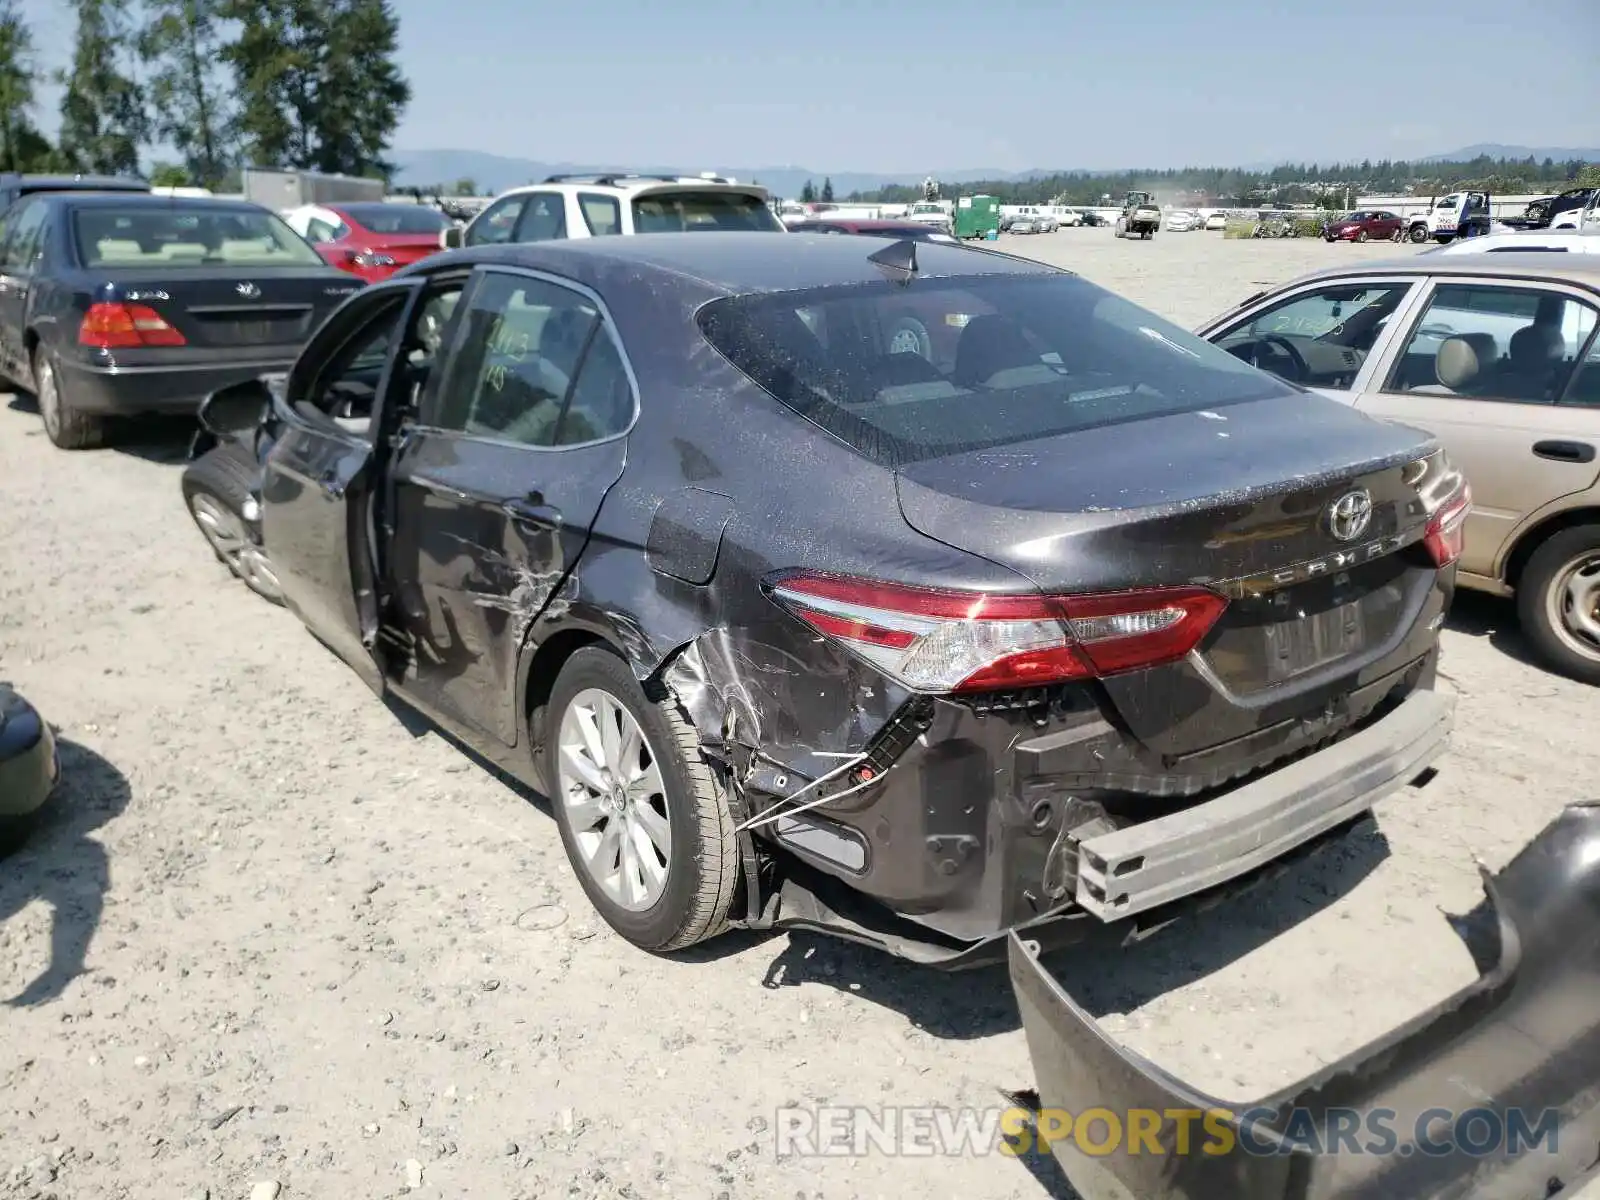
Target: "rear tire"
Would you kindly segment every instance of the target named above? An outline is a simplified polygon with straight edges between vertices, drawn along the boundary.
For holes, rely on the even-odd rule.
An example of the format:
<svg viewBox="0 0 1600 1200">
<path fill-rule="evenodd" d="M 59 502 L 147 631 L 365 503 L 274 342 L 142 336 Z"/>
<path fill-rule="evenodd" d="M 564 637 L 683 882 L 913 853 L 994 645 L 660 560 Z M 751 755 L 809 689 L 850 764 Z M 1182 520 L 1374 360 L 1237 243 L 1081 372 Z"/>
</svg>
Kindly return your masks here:
<svg viewBox="0 0 1600 1200">
<path fill-rule="evenodd" d="M 723 932 L 737 891 L 741 864 L 734 822 L 721 787 L 701 751 L 698 735 L 671 698 L 652 702 L 620 656 L 600 647 L 587 647 L 572 654 L 555 682 L 544 717 L 545 774 L 562 842 L 580 884 L 602 918 L 626 940 L 650 952 L 679 950 Z"/>
<path fill-rule="evenodd" d="M 47 436 L 57 448 L 69 450 L 93 449 L 104 445 L 106 438 L 106 425 L 103 417 L 78 410 L 62 391 L 59 373 L 52 355 L 42 347 L 36 347 L 33 353 L 33 372 L 36 385 L 35 395 Z"/>
<path fill-rule="evenodd" d="M 1516 598 L 1519 616 L 1525 634 L 1541 659 L 1551 669 L 1570 678 L 1593 685 L 1600 685 L 1600 525 L 1588 525 L 1559 531 L 1539 546 L 1527 563 L 1517 584 Z"/>
<path fill-rule="evenodd" d="M 1355 239 L 1357 242 L 1364 243 L 1368 241 L 1369 237 L 1366 231 L 1364 229 L 1358 231 Z"/>
<path fill-rule="evenodd" d="M 284 603 L 280 584 L 265 549 L 257 542 L 243 513 L 252 499 L 258 473 L 257 465 L 237 446 L 226 444 L 212 449 L 189 465 L 182 474 L 181 489 L 192 518 L 217 557 L 232 574 L 263 599 L 279 606 Z"/>
</svg>

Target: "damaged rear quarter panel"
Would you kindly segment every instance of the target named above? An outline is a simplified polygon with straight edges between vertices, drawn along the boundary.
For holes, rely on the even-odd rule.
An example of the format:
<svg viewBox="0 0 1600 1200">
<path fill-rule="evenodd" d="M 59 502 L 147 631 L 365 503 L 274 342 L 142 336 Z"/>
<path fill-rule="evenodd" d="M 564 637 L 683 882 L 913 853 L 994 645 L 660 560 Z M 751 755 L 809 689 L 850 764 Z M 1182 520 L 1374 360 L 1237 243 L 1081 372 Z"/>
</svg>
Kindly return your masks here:
<svg viewBox="0 0 1600 1200">
<path fill-rule="evenodd" d="M 657 680 L 676 695 L 709 749 L 731 740 L 809 778 L 837 765 L 839 756 L 860 750 L 909 695 L 867 666 L 817 636 L 761 594 L 760 580 L 775 570 L 802 568 L 934 586 L 1014 590 L 1026 582 L 1008 570 L 914 532 L 902 520 L 892 472 L 874 466 L 752 384 L 701 337 L 693 318 L 698 305 L 721 294 L 710 284 L 656 273 L 643 289 L 632 267 L 617 264 L 597 286 L 612 311 L 640 384 L 640 418 L 630 436 L 626 468 L 608 495 L 562 601 L 536 620 L 523 655 L 523 679 L 537 647 L 564 630 L 581 629 L 602 636 L 627 658 L 640 681 Z"/>
</svg>

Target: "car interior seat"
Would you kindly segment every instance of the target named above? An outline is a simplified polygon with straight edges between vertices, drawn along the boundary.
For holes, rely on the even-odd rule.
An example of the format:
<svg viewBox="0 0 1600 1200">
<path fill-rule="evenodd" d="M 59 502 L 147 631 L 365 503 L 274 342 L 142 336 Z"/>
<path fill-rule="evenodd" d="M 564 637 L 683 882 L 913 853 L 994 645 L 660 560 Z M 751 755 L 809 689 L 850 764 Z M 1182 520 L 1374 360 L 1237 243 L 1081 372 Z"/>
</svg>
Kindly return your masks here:
<svg viewBox="0 0 1600 1200">
<path fill-rule="evenodd" d="M 1022 369 L 1033 370 L 1042 366 L 1040 353 L 1029 341 L 1020 325 L 1011 319 L 997 314 L 985 314 L 973 318 L 963 331 L 956 348 L 952 377 L 961 387 L 996 386 L 997 376 Z M 1001 386 L 1014 385 L 1010 380 Z M 1047 366 L 1045 372 L 1054 377 Z"/>
<path fill-rule="evenodd" d="M 1550 398 L 1565 358 L 1566 342 L 1559 328 L 1549 324 L 1537 322 L 1517 331 L 1510 339 L 1508 358 L 1501 375 L 1500 388 L 1511 398 L 1534 401 Z"/>
<path fill-rule="evenodd" d="M 1442 342 L 1435 356 L 1434 371 L 1437 383 L 1413 387 L 1411 391 L 1424 394 L 1457 394 L 1465 391 L 1481 380 L 1495 363 L 1497 355 L 1497 343 L 1490 333 L 1472 333 L 1448 337 Z"/>
</svg>

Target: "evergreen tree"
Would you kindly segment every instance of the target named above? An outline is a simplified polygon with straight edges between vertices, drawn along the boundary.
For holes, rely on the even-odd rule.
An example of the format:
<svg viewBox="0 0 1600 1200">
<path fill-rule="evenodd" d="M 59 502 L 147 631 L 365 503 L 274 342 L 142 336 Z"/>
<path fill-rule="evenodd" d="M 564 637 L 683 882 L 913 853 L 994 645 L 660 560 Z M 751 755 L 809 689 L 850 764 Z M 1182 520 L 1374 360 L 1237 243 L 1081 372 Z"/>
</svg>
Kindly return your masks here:
<svg viewBox="0 0 1600 1200">
<path fill-rule="evenodd" d="M 46 170 L 56 167 L 54 150 L 38 132 L 32 121 L 36 76 L 32 34 L 17 7 L 16 0 L 0 0 L 0 170 L 11 171 Z"/>
<path fill-rule="evenodd" d="M 83 170 L 113 175 L 137 172 L 139 148 L 148 140 L 149 128 L 142 92 L 120 61 L 129 40 L 125 6 L 115 0 L 69 0 L 78 20 L 71 66 L 58 74 L 57 81 L 62 85 L 60 147 L 63 158 Z"/>
<path fill-rule="evenodd" d="M 140 55 L 151 71 L 148 87 L 155 114 L 154 133 L 171 145 L 182 157 L 188 177 L 200 186 L 218 188 L 230 162 L 229 109 L 226 88 L 217 79 L 216 68 L 222 47 L 218 31 L 218 0 L 145 0 L 146 21 L 139 38 Z"/>
<path fill-rule="evenodd" d="M 802 188 L 800 196 L 800 202 L 808 204 L 816 202 L 817 196 L 816 189 L 812 181 L 807 180 Z"/>
<path fill-rule="evenodd" d="M 825 203 L 832 203 L 834 200 L 834 190 L 831 182 L 831 178 L 825 178 L 821 193 L 821 200 Z"/>
<path fill-rule="evenodd" d="M 254 165 L 290 167 L 356 175 L 386 176 L 392 168 L 383 156 L 410 96 L 410 88 L 394 59 L 398 44 L 398 20 L 387 0 L 220 0 L 222 18 L 241 23 L 241 35 L 221 53 L 234 75 L 239 106 L 237 128 L 247 157 Z"/>
</svg>

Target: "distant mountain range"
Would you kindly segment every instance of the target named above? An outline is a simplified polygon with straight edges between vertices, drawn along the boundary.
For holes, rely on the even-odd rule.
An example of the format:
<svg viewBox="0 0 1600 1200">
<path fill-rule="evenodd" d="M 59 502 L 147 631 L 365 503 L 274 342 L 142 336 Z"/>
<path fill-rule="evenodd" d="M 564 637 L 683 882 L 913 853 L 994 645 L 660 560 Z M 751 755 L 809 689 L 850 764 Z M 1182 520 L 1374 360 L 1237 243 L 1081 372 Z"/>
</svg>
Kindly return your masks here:
<svg viewBox="0 0 1600 1200">
<path fill-rule="evenodd" d="M 1475 144 L 1449 153 L 1430 156 L 1419 161 L 1428 162 L 1466 162 L 1481 157 L 1496 159 L 1522 160 L 1532 158 L 1540 162 L 1548 158 L 1558 162 L 1568 162 L 1576 160 L 1587 162 L 1600 161 L 1600 148 L 1538 147 L 1498 144 Z"/>
<path fill-rule="evenodd" d="M 797 197 L 808 180 L 819 187 L 830 176 L 836 194 L 842 197 L 858 191 L 872 191 L 891 184 L 918 185 L 925 175 L 853 172 L 830 173 L 793 165 L 733 168 L 724 164 L 706 164 L 693 167 L 580 163 L 549 163 L 470 150 L 422 149 L 393 151 L 392 157 L 398 168 L 396 182 L 402 186 L 453 186 L 458 180 L 471 180 L 481 193 L 491 194 L 558 174 L 583 174 L 622 169 L 644 174 L 696 174 L 709 169 L 745 182 L 758 182 L 776 196 Z M 1485 155 L 1496 158 L 1600 161 L 1600 149 L 1549 148 L 1486 144 L 1423 158 L 1419 162 L 1466 161 Z M 1062 173 L 1072 168 L 1042 169 L 1012 172 L 989 168 L 931 172 L 942 183 L 957 184 L 976 181 L 1021 182 Z M 1241 170 L 1266 171 L 1280 164 L 1243 164 Z M 1109 169 L 1091 174 L 1114 174 Z"/>
</svg>

